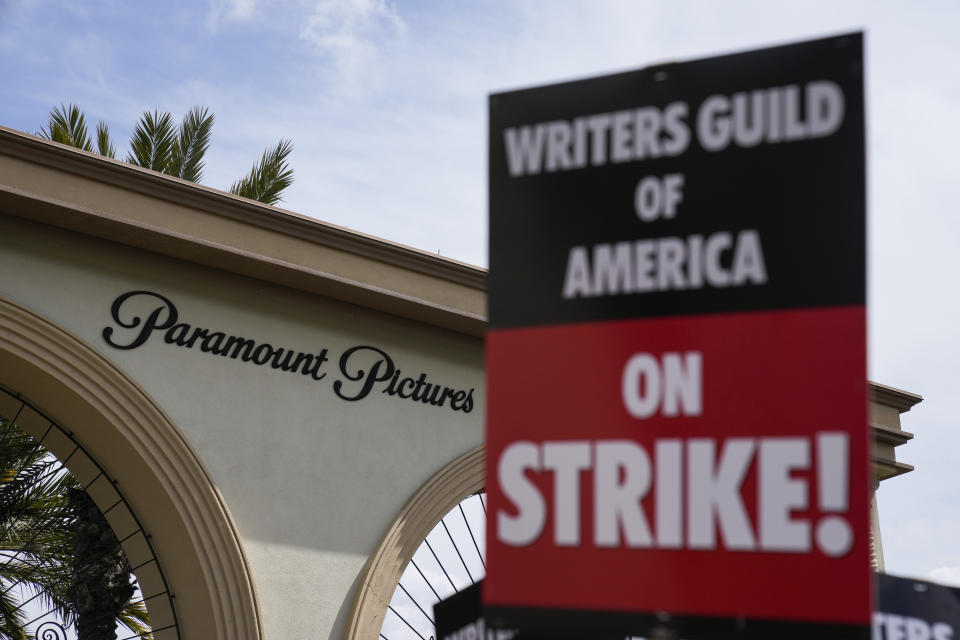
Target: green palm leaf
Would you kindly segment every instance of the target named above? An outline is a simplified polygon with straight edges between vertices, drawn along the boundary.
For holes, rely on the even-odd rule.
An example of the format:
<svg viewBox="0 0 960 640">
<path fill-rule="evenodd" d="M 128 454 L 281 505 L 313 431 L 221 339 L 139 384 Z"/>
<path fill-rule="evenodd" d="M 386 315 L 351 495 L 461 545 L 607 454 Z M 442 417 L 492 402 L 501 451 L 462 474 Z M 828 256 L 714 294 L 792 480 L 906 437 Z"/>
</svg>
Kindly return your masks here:
<svg viewBox="0 0 960 640">
<path fill-rule="evenodd" d="M 73 620 L 73 609 L 66 595 L 71 581 L 69 560 L 72 554 L 73 537 L 70 513 L 66 499 L 66 489 L 76 485 L 75 478 L 63 469 L 59 462 L 33 439 L 10 422 L 0 420 L 0 638 L 13 640 L 27 637 L 23 630 L 24 601 L 33 601 L 31 606 L 54 612 L 64 621 Z"/>
<path fill-rule="evenodd" d="M 204 166 L 204 157 L 210 145 L 214 115 L 205 107 L 195 106 L 186 113 L 178 129 L 174 125 L 170 112 L 144 112 L 134 130 L 126 162 L 194 182 L 200 182 Z M 249 174 L 236 181 L 229 189 L 234 194 L 272 205 L 282 202 L 282 193 L 292 184 L 294 173 L 286 160 L 292 152 L 292 142 L 282 138 L 276 146 L 265 150 L 259 162 L 254 164 Z M 70 103 L 51 110 L 47 125 L 37 134 L 45 138 L 93 152 L 84 115 L 76 105 Z M 96 152 L 101 155 L 116 159 L 116 149 L 110 137 L 107 125 L 100 120 L 95 129 Z"/>
<path fill-rule="evenodd" d="M 131 149 L 126 161 L 139 166 L 161 172 L 167 171 L 171 161 L 176 136 L 171 115 L 167 112 L 153 111 L 144 113 L 137 125 L 130 143 Z"/>
<path fill-rule="evenodd" d="M 27 640 L 28 636 L 24 627 L 26 620 L 17 600 L 9 591 L 8 593 L 0 593 L 0 637 L 4 640 Z M 4 584 L 0 581 L 0 588 Z"/>
<path fill-rule="evenodd" d="M 293 181 L 293 171 L 289 166 L 286 160 L 292 150 L 292 144 L 290 140 L 281 139 L 274 148 L 265 150 L 261 159 L 252 169 L 249 175 L 235 182 L 230 189 L 230 193 L 269 204 L 276 204 L 282 200 L 281 194 Z"/>
<path fill-rule="evenodd" d="M 31 600 L 30 609 L 54 613 L 68 627 L 77 621 L 78 609 L 71 594 L 76 587 L 76 556 L 78 514 L 68 497 L 70 491 L 78 491 L 76 479 L 32 437 L 19 429 L 14 423 L 0 419 L 0 640 L 27 640 L 25 602 Z M 149 617 L 142 600 L 130 598 L 117 614 L 117 620 L 134 633 L 150 639 Z"/>
<path fill-rule="evenodd" d="M 97 152 L 101 155 L 111 158 L 116 158 L 116 150 L 110 138 L 107 126 L 103 121 L 99 121 L 96 128 Z"/>
<path fill-rule="evenodd" d="M 181 124 L 178 136 L 174 142 L 170 164 L 166 173 L 192 182 L 199 182 L 202 176 L 203 158 L 209 147 L 214 115 L 209 113 L 208 109 L 196 106 L 185 115 Z"/>
<path fill-rule="evenodd" d="M 68 596 L 68 590 L 71 583 L 71 575 L 64 561 L 70 557 L 69 547 L 58 562 L 45 564 L 6 562 L 3 572 L 3 577 L 0 588 L 0 597 L 11 596 L 20 601 L 18 613 L 25 610 L 24 604 L 29 600 L 29 610 L 35 617 L 37 611 L 54 614 L 67 625 L 73 624 L 77 618 Z"/>
<path fill-rule="evenodd" d="M 61 105 L 50 112 L 47 126 L 42 128 L 38 135 L 47 139 L 88 151 L 92 151 L 92 146 L 88 134 L 84 115 L 76 104 L 71 103 L 67 105 Z"/>
<path fill-rule="evenodd" d="M 120 614 L 117 619 L 120 623 L 143 640 L 151 640 L 152 638 L 150 622 L 146 607 L 143 601 L 135 601 L 131 600 Z"/>
</svg>

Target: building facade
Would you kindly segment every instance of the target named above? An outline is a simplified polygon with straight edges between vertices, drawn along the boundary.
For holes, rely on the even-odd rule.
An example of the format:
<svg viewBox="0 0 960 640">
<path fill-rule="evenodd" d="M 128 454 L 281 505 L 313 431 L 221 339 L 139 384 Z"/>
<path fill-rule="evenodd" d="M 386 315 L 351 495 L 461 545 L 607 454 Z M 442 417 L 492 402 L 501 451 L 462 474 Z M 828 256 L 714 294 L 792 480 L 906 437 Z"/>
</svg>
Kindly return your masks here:
<svg viewBox="0 0 960 640">
<path fill-rule="evenodd" d="M 137 575 L 142 591 L 170 596 L 147 604 L 155 620 L 171 621 L 157 637 L 251 640 L 309 637 L 375 639 L 401 573 L 424 537 L 448 510 L 483 488 L 485 274 L 483 270 L 0 127 L 0 413 L 50 441 L 50 449 L 83 481 L 132 557 L 148 552 Z M 893 451 L 910 438 L 899 419 L 920 397 L 880 385 L 871 385 L 876 482 L 909 470 Z M 883 568 L 878 526 L 875 537 L 877 566 Z"/>
</svg>

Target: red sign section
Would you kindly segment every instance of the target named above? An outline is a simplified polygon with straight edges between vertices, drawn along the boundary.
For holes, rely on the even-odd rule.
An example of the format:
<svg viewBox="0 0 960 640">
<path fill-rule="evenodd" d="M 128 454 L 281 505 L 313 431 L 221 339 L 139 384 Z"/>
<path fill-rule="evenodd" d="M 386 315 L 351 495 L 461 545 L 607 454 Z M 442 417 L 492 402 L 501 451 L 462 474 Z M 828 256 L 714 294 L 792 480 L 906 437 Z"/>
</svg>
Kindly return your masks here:
<svg viewBox="0 0 960 640">
<path fill-rule="evenodd" d="M 667 611 L 684 614 L 860 624 L 869 620 L 870 600 L 863 578 L 868 575 L 868 509 L 864 310 L 856 308 L 692 316 L 504 330 L 488 336 L 489 421 L 508 426 L 490 434 L 488 442 L 489 556 L 485 596 L 487 604 L 604 611 Z"/>
</svg>

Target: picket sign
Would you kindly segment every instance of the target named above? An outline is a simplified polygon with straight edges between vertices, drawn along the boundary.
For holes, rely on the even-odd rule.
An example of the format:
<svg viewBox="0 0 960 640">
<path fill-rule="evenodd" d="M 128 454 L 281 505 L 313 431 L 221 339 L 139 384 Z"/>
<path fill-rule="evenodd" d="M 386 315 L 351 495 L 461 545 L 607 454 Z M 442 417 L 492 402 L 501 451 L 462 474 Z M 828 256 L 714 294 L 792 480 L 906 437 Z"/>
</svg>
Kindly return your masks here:
<svg viewBox="0 0 960 640">
<path fill-rule="evenodd" d="M 849 35 L 490 96 L 489 136 L 490 244 L 487 416 L 488 570 L 483 596 L 488 625 L 529 635 L 586 636 L 867 638 L 871 619 L 865 312 L 865 188 L 862 35 Z"/>
</svg>

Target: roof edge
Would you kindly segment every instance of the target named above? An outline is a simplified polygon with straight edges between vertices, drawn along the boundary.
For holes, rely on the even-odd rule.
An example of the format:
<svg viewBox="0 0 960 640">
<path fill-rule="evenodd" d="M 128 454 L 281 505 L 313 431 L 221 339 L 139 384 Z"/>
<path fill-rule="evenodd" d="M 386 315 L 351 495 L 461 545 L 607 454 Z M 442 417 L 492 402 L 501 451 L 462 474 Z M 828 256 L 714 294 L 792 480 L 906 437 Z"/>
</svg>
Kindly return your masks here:
<svg viewBox="0 0 960 640">
<path fill-rule="evenodd" d="M 480 290 L 486 290 L 487 271 L 479 267 L 369 235 L 180 179 L 0 126 L 0 153 L 152 197 L 194 208 L 218 216 L 336 249 L 346 250 L 357 255 Z"/>
<path fill-rule="evenodd" d="M 881 404 L 895 408 L 901 413 L 908 411 L 914 406 L 923 400 L 922 396 L 896 388 L 874 382 L 868 381 L 870 399 Z"/>
</svg>

